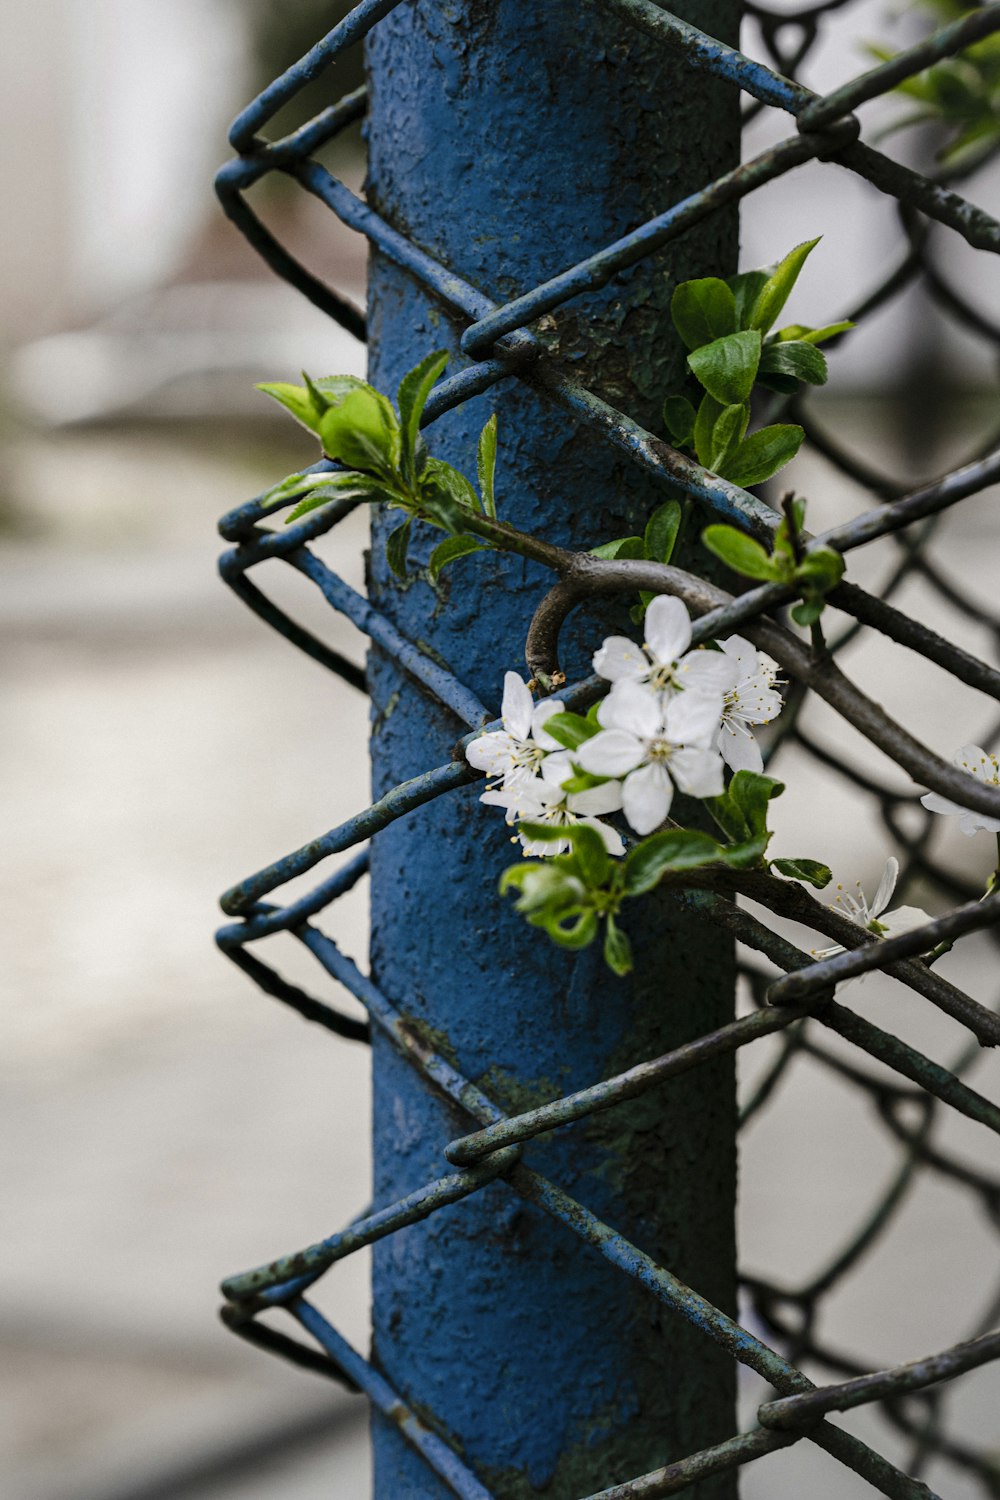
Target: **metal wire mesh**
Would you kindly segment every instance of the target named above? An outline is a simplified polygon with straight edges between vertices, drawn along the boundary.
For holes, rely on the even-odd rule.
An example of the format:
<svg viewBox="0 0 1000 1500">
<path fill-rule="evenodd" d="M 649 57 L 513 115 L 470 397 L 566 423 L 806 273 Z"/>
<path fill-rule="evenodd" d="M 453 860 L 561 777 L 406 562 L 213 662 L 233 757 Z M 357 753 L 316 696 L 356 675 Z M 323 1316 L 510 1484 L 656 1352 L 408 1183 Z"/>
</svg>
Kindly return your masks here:
<svg viewBox="0 0 1000 1500">
<path fill-rule="evenodd" d="M 509 1116 L 406 1025 L 401 1013 L 316 924 L 324 911 L 365 875 L 368 855 L 357 851 L 311 892 L 283 906 L 264 899 L 321 862 L 356 848 L 412 809 L 477 778 L 462 752 L 443 745 L 439 764 L 230 890 L 221 904 L 233 921 L 217 934 L 221 949 L 267 993 L 341 1038 L 363 1042 L 379 1027 L 428 1082 L 467 1114 L 471 1132 L 443 1148 L 452 1169 L 399 1202 L 379 1206 L 331 1237 L 225 1282 L 224 1321 L 241 1336 L 365 1393 L 459 1497 L 489 1494 L 469 1467 L 338 1333 L 304 1294 L 336 1261 L 499 1180 L 552 1217 L 765 1380 L 778 1395 L 759 1406 L 756 1426 L 716 1446 L 600 1492 L 603 1498 L 669 1495 L 798 1441 L 818 1444 L 885 1496 L 930 1496 L 921 1476 L 935 1457 L 972 1476 L 986 1495 L 1000 1496 L 1000 1459 L 947 1429 L 943 1381 L 1000 1357 L 1000 1288 L 985 1289 L 983 1314 L 958 1343 L 917 1363 L 879 1370 L 841 1351 L 821 1329 L 824 1302 L 884 1236 L 919 1177 L 940 1174 L 975 1200 L 994 1229 L 1000 1229 L 1000 1180 L 940 1142 L 940 1123 L 949 1110 L 998 1134 L 1000 1108 L 963 1081 L 979 1050 L 1000 1040 L 995 1012 L 906 959 L 918 951 L 901 939 L 863 947 L 822 968 L 755 917 L 721 897 L 700 900 L 697 910 L 740 939 L 755 1007 L 731 1023 L 660 1058 L 521 1114 Z M 352 333 L 364 337 L 363 316 L 286 252 L 256 216 L 243 195 L 268 172 L 284 172 L 428 288 L 466 328 L 462 343 L 469 365 L 434 389 L 424 422 L 501 380 L 520 379 L 595 429 L 670 488 L 698 496 L 716 515 L 753 528 L 756 501 L 692 464 L 557 370 L 528 330 L 534 320 L 646 257 L 714 209 L 814 158 L 856 173 L 899 204 L 901 258 L 849 316 L 872 312 L 920 282 L 939 307 L 992 350 L 1000 330 L 975 308 L 938 262 L 932 220 L 982 251 L 1000 252 L 1000 224 L 958 194 L 945 178 L 921 176 L 860 142 L 853 110 L 929 64 L 1000 28 L 1000 5 L 986 6 L 821 99 L 793 80 L 839 0 L 784 13 L 749 4 L 773 69 L 705 36 L 649 0 L 600 0 L 608 9 L 682 53 L 691 67 L 725 79 L 751 97 L 750 115 L 769 107 L 795 116 L 796 133 L 583 262 L 499 307 L 396 232 L 315 160 L 315 152 L 365 112 L 364 90 L 355 91 L 282 140 L 267 143 L 256 134 L 282 106 L 401 2 L 364 0 L 336 29 L 243 112 L 230 137 L 240 156 L 219 173 L 218 190 L 227 214 L 277 272 Z M 752 1120 L 803 1057 L 832 1072 L 869 1104 L 896 1156 L 896 1166 L 864 1218 L 807 1284 L 790 1287 L 755 1275 L 742 1278 L 755 1323 L 773 1344 L 733 1321 L 521 1160 L 521 1146 L 532 1138 L 657 1087 L 719 1055 L 770 1037 L 773 1054 L 742 1114 Z M 995 433 L 946 474 L 912 494 L 826 433 L 803 395 L 789 402 L 817 454 L 880 503 L 827 536 L 843 551 L 889 535 L 899 555 L 877 598 L 845 585 L 834 600 L 854 621 L 830 649 L 843 650 L 864 625 L 921 654 L 998 702 L 1000 674 L 887 602 L 917 576 L 954 612 L 1000 641 L 1000 615 L 972 602 L 926 547 L 948 508 L 1000 477 Z M 363 692 L 364 673 L 274 605 L 249 576 L 263 561 L 279 559 L 309 579 L 327 601 L 475 733 L 493 717 L 471 692 L 339 578 L 309 546 L 348 515 L 354 502 L 336 503 L 277 533 L 261 525 L 266 510 L 256 499 L 226 514 L 219 529 L 234 546 L 221 559 L 222 576 L 243 601 L 298 648 Z M 976 889 L 930 856 L 930 814 L 901 815 L 913 798 L 831 752 L 809 726 L 809 682 L 792 685 L 768 766 L 790 753 L 806 754 L 867 799 L 906 856 L 902 883 L 920 882 L 960 905 L 939 923 L 940 937 L 998 920 L 993 901 L 973 906 Z M 831 978 L 877 965 L 948 1013 L 970 1040 L 945 1067 L 828 996 Z M 263 938 L 290 933 L 369 1013 L 364 1024 L 288 982 L 254 951 Z M 907 1444 L 900 1466 L 824 1417 L 875 1402 Z M 259 1319 L 274 1307 L 286 1310 L 313 1339 L 307 1344 Z M 732 624 L 774 607 L 765 588 L 726 611 Z M 588 702 L 592 681 L 561 693 L 568 707 Z M 775 1004 L 784 995 L 815 1002 L 814 1014 Z M 834 1377 L 819 1387 L 802 1372 L 803 1364 Z M 774 984 L 773 964 L 797 977 Z M 830 1043 L 838 1035 L 860 1055 Z"/>
</svg>

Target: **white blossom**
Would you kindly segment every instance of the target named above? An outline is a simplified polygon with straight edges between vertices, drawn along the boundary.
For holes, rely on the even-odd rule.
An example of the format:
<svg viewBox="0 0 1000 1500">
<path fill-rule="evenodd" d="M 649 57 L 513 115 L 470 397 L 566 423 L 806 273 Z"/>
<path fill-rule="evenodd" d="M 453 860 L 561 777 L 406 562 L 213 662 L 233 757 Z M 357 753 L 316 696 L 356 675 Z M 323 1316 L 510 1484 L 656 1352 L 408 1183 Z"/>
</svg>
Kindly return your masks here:
<svg viewBox="0 0 1000 1500">
<path fill-rule="evenodd" d="M 911 930 L 929 921 L 929 915 L 919 908 L 904 906 L 891 911 L 886 910 L 897 883 L 899 867 L 896 858 L 890 857 L 886 862 L 878 889 L 870 906 L 858 881 L 853 891 L 848 891 L 838 883 L 834 905 L 855 924 L 880 937 L 892 937 Z M 827 959 L 845 951 L 841 944 L 814 951 L 812 955 L 818 959 Z"/>
<path fill-rule="evenodd" d="M 921 804 L 930 811 L 948 816 L 959 816 L 959 827 L 964 835 L 971 836 L 981 830 L 1000 834 L 1000 819 L 993 818 L 978 811 L 967 809 L 933 791 L 921 796 Z M 972 744 L 960 748 L 953 758 L 953 763 L 981 783 L 1000 787 L 1000 764 L 997 757 Z"/>
<path fill-rule="evenodd" d="M 623 841 L 617 832 L 599 820 L 598 815 L 620 810 L 622 806 L 622 789 L 619 781 L 610 781 L 580 792 L 566 793 L 563 784 L 575 774 L 570 752 L 563 751 L 547 756 L 542 763 L 540 776 L 522 778 L 499 789 L 490 789 L 479 798 L 484 804 L 504 808 L 508 825 L 524 819 L 529 822 L 550 823 L 560 827 L 582 822 L 595 829 L 600 835 L 608 852 L 619 857 L 625 853 Z M 518 836 L 526 855 L 557 855 L 571 848 L 570 839 L 548 842 L 533 840 L 521 832 Z"/>
<path fill-rule="evenodd" d="M 736 664 L 737 674 L 735 683 L 724 691 L 722 719 L 717 744 L 725 762 L 733 771 L 744 770 L 760 773 L 763 769 L 763 758 L 750 726 L 768 723 L 780 713 L 784 701 L 774 687 L 778 669 L 774 663 L 740 636 L 735 635 L 720 644 L 726 657 Z"/>
<path fill-rule="evenodd" d="M 466 747 L 466 758 L 469 763 L 489 776 L 501 778 L 505 786 L 534 777 L 548 754 L 562 749 L 561 745 L 544 731 L 544 723 L 553 714 L 564 709 L 559 700 L 547 699 L 535 704 L 528 687 L 515 672 L 509 671 L 505 674 L 502 707 L 503 729 L 481 735 Z"/>
<path fill-rule="evenodd" d="M 674 787 L 697 798 L 721 795 L 724 789 L 723 761 L 715 746 L 722 710 L 721 693 L 681 692 L 668 696 L 629 677 L 619 679 L 597 712 L 602 731 L 582 743 L 574 755 L 583 769 L 594 775 L 623 778 L 622 803 L 627 822 L 639 835 L 649 834 L 664 821 L 670 810 Z"/>
<path fill-rule="evenodd" d="M 642 647 L 624 636 L 607 637 L 593 658 L 594 671 L 613 683 L 629 681 L 646 683 L 657 692 L 671 693 L 686 689 L 712 694 L 725 692 L 736 681 L 736 665 L 730 658 L 719 652 L 700 650 L 689 651 L 691 639 L 691 622 L 685 605 L 677 597 L 661 595 L 651 601 L 646 612 L 644 624 L 646 639 Z"/>
</svg>

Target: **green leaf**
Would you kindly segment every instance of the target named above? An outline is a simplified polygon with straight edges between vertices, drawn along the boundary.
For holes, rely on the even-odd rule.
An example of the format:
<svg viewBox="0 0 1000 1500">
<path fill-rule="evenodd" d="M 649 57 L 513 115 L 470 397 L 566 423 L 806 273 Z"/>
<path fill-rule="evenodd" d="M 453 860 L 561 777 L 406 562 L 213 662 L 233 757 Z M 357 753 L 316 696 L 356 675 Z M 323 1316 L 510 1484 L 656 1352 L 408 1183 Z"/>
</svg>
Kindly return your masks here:
<svg viewBox="0 0 1000 1500">
<path fill-rule="evenodd" d="M 499 893 L 504 896 L 512 887 L 519 891 L 515 909 L 532 920 L 534 914 L 557 915 L 571 907 L 580 908 L 580 904 L 586 893 L 585 887 L 578 877 L 570 873 L 561 859 L 546 858 L 541 860 L 525 860 L 504 870 L 499 881 Z"/>
<path fill-rule="evenodd" d="M 707 834 L 694 830 L 678 829 L 652 835 L 634 847 L 627 856 L 624 865 L 624 891 L 631 896 L 642 894 L 654 888 L 665 874 L 699 867 L 720 860 L 723 852 L 718 844 Z"/>
<path fill-rule="evenodd" d="M 296 472 L 284 478 L 261 495 L 260 502 L 263 506 L 272 506 L 314 489 L 331 485 L 343 476 L 329 473 L 318 473 Z"/>
<path fill-rule="evenodd" d="M 798 324 L 790 325 L 778 331 L 776 336 L 779 342 L 794 341 L 802 341 L 816 346 L 855 327 L 855 323 L 849 319 L 817 329 Z"/>
<path fill-rule="evenodd" d="M 816 594 L 809 596 L 802 602 L 794 606 L 790 612 L 795 622 L 804 627 L 810 626 L 818 621 L 822 614 L 826 603 L 822 595 Z"/>
<path fill-rule="evenodd" d="M 712 437 L 715 424 L 724 409 L 723 405 L 706 392 L 698 406 L 693 432 L 693 442 L 698 460 L 705 468 L 711 468 L 714 451 Z"/>
<path fill-rule="evenodd" d="M 630 536 L 613 540 L 590 549 L 591 555 L 610 560 L 620 558 L 641 560 L 646 556 L 643 539 L 636 536 Z"/>
<path fill-rule="evenodd" d="M 750 313 L 748 321 L 750 328 L 766 332 L 771 328 L 784 306 L 794 286 L 805 260 L 819 241 L 819 237 L 795 247 L 774 267 L 757 296 Z"/>
<path fill-rule="evenodd" d="M 728 284 L 734 294 L 738 330 L 750 327 L 749 321 L 750 313 L 760 293 L 768 280 L 768 271 L 760 269 L 755 269 L 737 275 L 728 279 Z"/>
<path fill-rule="evenodd" d="M 350 375 L 334 375 L 313 379 L 303 371 L 303 379 L 308 389 L 318 416 L 322 415 L 329 407 L 340 405 L 347 396 L 358 390 L 368 391 L 375 395 L 374 389 L 359 377 Z"/>
<path fill-rule="evenodd" d="M 326 454 L 351 469 L 373 472 L 388 479 L 395 475 L 399 460 L 400 436 L 396 417 L 389 403 L 369 386 L 354 390 L 338 405 L 328 407 L 319 420 L 319 433 Z"/>
<path fill-rule="evenodd" d="M 774 424 L 760 429 L 744 440 L 726 459 L 720 474 L 738 486 L 745 488 L 764 482 L 794 458 L 804 438 L 804 430 L 796 424 Z"/>
<path fill-rule="evenodd" d="M 784 792 L 784 784 L 762 774 L 740 769 L 735 773 L 730 783 L 727 794 L 733 805 L 741 814 L 752 836 L 767 835 L 768 806 L 770 801 Z"/>
<path fill-rule="evenodd" d="M 809 859 L 778 859 L 771 861 L 772 868 L 787 877 L 801 881 L 818 888 L 824 888 L 832 880 L 832 872 L 825 864 Z"/>
<path fill-rule="evenodd" d="M 774 564 L 762 544 L 735 528 L 721 523 L 706 528 L 702 535 L 702 541 L 709 550 L 735 571 L 745 576 L 763 580 L 774 579 Z"/>
<path fill-rule="evenodd" d="M 497 418 L 494 412 L 484 426 L 480 435 L 477 451 L 477 472 L 484 513 L 495 520 L 497 515 L 494 486 L 497 448 Z"/>
<path fill-rule="evenodd" d="M 679 395 L 671 395 L 665 399 L 663 407 L 663 421 L 674 445 L 680 447 L 687 446 L 691 440 L 695 418 L 695 408 L 686 397 Z"/>
<path fill-rule="evenodd" d="M 613 778 L 597 776 L 582 771 L 578 771 L 561 783 L 562 790 L 567 795 L 590 790 L 597 786 L 604 785 Z"/>
<path fill-rule="evenodd" d="M 633 967 L 631 945 L 627 935 L 615 923 L 613 916 L 608 915 L 603 951 L 606 964 L 616 975 L 623 976 L 629 973 Z"/>
<path fill-rule="evenodd" d="M 559 945 L 566 948 L 576 950 L 584 948 L 592 942 L 597 932 L 597 917 L 592 909 L 580 909 L 579 915 L 568 913 L 557 919 L 551 919 L 543 924 L 548 935 Z M 574 920 L 568 921 L 572 914 Z"/>
<path fill-rule="evenodd" d="M 420 476 L 419 483 L 420 505 L 427 516 L 444 529 L 454 534 L 462 531 L 463 513 L 479 511 L 479 500 L 474 488 L 467 478 L 449 464 L 437 459 L 429 458 Z"/>
<path fill-rule="evenodd" d="M 428 573 L 431 583 L 436 583 L 441 570 L 448 564 L 476 552 L 487 550 L 476 538 L 470 535 L 448 536 L 434 548 L 429 558 Z"/>
<path fill-rule="evenodd" d="M 645 556 L 649 559 L 665 564 L 669 563 L 672 556 L 683 515 L 681 503 L 672 499 L 665 502 L 656 509 L 648 520 L 643 537 Z"/>
<path fill-rule="evenodd" d="M 807 551 L 804 557 L 795 570 L 795 581 L 808 584 L 810 591 L 827 592 L 840 582 L 845 572 L 845 562 L 841 553 L 828 546 L 815 546 Z"/>
<path fill-rule="evenodd" d="M 600 889 L 607 882 L 612 870 L 611 860 L 600 834 L 593 828 L 582 822 L 558 825 L 521 820 L 518 827 L 530 840 L 542 842 L 559 842 L 568 839 L 572 846 L 574 861 L 588 888 Z"/>
<path fill-rule="evenodd" d="M 574 749 L 597 733 L 601 727 L 598 722 L 568 711 L 561 711 L 549 716 L 544 723 L 544 730 L 566 748 Z"/>
<path fill-rule="evenodd" d="M 301 424 L 314 433 L 318 432 L 318 415 L 306 387 L 280 382 L 264 382 L 257 384 L 255 388 L 276 400 L 290 412 Z"/>
<path fill-rule="evenodd" d="M 734 296 L 729 286 L 719 278 L 703 278 L 683 282 L 676 287 L 671 300 L 671 313 L 675 327 L 687 349 L 694 350 L 719 338 L 736 331 L 737 326 Z"/>
<path fill-rule="evenodd" d="M 401 431 L 401 454 L 403 465 L 411 481 L 415 475 L 415 462 L 416 442 L 422 413 L 431 390 L 446 366 L 450 357 L 446 350 L 431 352 L 403 377 L 398 388 L 397 401 Z"/>
<path fill-rule="evenodd" d="M 729 868 L 744 869 L 760 865 L 770 839 L 770 834 L 766 832 L 754 837 L 722 848 L 722 860 Z"/>
<path fill-rule="evenodd" d="M 333 476 L 325 483 L 307 493 L 285 518 L 286 524 L 291 524 L 310 512 L 334 500 L 358 500 L 367 503 L 381 502 L 396 506 L 404 504 L 403 497 L 383 484 L 375 477 L 353 472 Z"/>
<path fill-rule="evenodd" d="M 406 562 L 412 527 L 413 518 L 409 517 L 403 524 L 392 531 L 386 541 L 386 557 L 390 567 L 395 576 L 401 579 L 406 578 Z"/>
<path fill-rule="evenodd" d="M 710 459 L 708 467 L 716 471 L 720 469 L 727 455 L 740 441 L 745 431 L 749 418 L 749 405 L 735 404 L 723 408 L 713 425 L 710 442 Z"/>
<path fill-rule="evenodd" d="M 828 371 L 826 360 L 822 352 L 811 343 L 804 340 L 792 340 L 768 344 L 763 351 L 759 369 L 759 378 L 769 374 L 790 377 L 793 383 L 802 382 L 817 386 L 827 383 Z"/>
<path fill-rule="evenodd" d="M 761 334 L 755 330 L 732 333 L 696 349 L 688 357 L 688 365 L 704 388 L 723 405 L 741 404 L 749 398 L 761 357 Z"/>
</svg>

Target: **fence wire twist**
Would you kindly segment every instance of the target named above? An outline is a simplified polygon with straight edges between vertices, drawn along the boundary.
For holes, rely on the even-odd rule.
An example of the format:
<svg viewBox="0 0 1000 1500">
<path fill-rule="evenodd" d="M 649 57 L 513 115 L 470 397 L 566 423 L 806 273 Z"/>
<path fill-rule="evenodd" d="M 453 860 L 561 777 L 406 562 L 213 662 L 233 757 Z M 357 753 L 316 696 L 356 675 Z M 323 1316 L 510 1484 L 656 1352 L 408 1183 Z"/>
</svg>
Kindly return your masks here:
<svg viewBox="0 0 1000 1500">
<path fill-rule="evenodd" d="M 732 901 L 701 895 L 695 910 L 743 943 L 754 1010 L 676 1050 L 525 1113 L 509 1116 L 410 1029 L 398 1008 L 319 927 L 314 920 L 367 873 L 362 849 L 308 894 L 283 906 L 263 899 L 323 861 L 361 845 L 407 811 L 476 779 L 463 747 L 493 716 L 460 681 L 410 642 L 309 547 L 348 515 L 354 503 L 339 502 L 276 534 L 262 525 L 265 508 L 256 499 L 226 514 L 219 530 L 234 545 L 221 559 L 222 577 L 245 603 L 294 645 L 362 692 L 365 674 L 271 602 L 249 575 L 261 562 L 279 558 L 310 580 L 327 601 L 469 728 L 466 739 L 441 748 L 441 764 L 390 790 L 369 808 L 233 887 L 221 901 L 232 922 L 218 932 L 219 946 L 262 990 L 341 1038 L 364 1042 L 379 1027 L 427 1081 L 469 1116 L 470 1132 L 443 1147 L 453 1169 L 405 1198 L 366 1213 L 337 1234 L 225 1282 L 223 1319 L 239 1336 L 365 1393 L 458 1496 L 485 1500 L 489 1493 L 466 1464 L 330 1324 L 305 1294 L 338 1260 L 500 1179 L 758 1374 L 778 1394 L 758 1407 L 755 1429 L 601 1492 L 600 1500 L 669 1495 L 795 1442 L 815 1442 L 887 1497 L 933 1496 L 921 1476 L 936 1457 L 975 1477 L 985 1495 L 1000 1496 L 1000 1458 L 947 1431 L 941 1382 L 1000 1358 L 1000 1285 L 963 1341 L 912 1364 L 876 1370 L 830 1343 L 819 1328 L 823 1300 L 877 1244 L 922 1174 L 937 1174 L 965 1190 L 1000 1231 L 1000 1178 L 962 1161 L 937 1142 L 945 1109 L 1000 1134 L 1000 1108 L 963 1081 L 981 1048 L 1000 1041 L 997 1013 L 911 959 L 928 948 L 904 937 L 860 946 L 857 929 L 845 928 L 846 954 L 819 964 Z M 224 210 L 273 269 L 352 334 L 364 338 L 364 316 L 292 257 L 251 210 L 244 193 L 271 171 L 287 174 L 427 288 L 466 328 L 461 345 L 470 363 L 434 389 L 424 423 L 500 381 L 518 379 L 596 430 L 669 488 L 696 496 L 715 516 L 767 536 L 778 518 L 761 500 L 701 469 L 562 373 L 544 354 L 529 324 L 641 260 L 715 210 L 814 158 L 859 175 L 898 204 L 903 243 L 900 260 L 849 316 L 869 314 L 919 281 L 939 307 L 992 350 L 1000 344 L 1000 328 L 975 308 L 937 260 L 930 221 L 937 221 L 981 251 L 1000 252 L 1000 223 L 956 192 L 943 175 L 924 177 L 861 142 L 854 109 L 922 69 L 1000 28 L 1000 5 L 984 6 L 826 96 L 818 97 L 793 79 L 818 39 L 822 20 L 848 0 L 827 0 L 791 13 L 748 4 L 774 68 L 718 43 L 649 0 L 599 0 L 605 8 L 681 53 L 691 67 L 727 80 L 752 98 L 748 116 L 769 107 L 795 118 L 795 133 L 597 253 L 501 307 L 409 242 L 313 158 L 317 151 L 365 113 L 365 90 L 354 91 L 284 138 L 269 143 L 257 135 L 277 111 L 404 0 L 364 0 L 321 43 L 264 91 L 237 120 L 229 138 L 240 155 L 220 172 L 217 186 Z M 765 1105 L 798 1058 L 818 1062 L 865 1097 L 898 1153 L 897 1165 L 863 1220 L 818 1275 L 799 1287 L 743 1276 L 751 1308 L 774 1348 L 713 1306 L 521 1159 L 522 1146 L 541 1134 L 667 1083 L 672 1077 L 773 1034 L 778 1048 L 742 1113 L 744 1125 Z M 839 651 L 866 624 L 1000 703 L 1000 673 L 899 611 L 888 601 L 917 576 L 956 612 L 1000 642 L 1000 614 L 972 602 L 926 550 L 945 510 L 1000 478 L 996 433 L 945 475 L 911 494 L 822 429 L 803 395 L 786 403 L 818 455 L 881 503 L 826 536 L 843 551 L 889 535 L 899 553 L 878 599 L 845 584 L 831 598 L 854 622 L 830 648 Z M 813 736 L 802 712 L 811 688 L 823 688 L 807 667 L 794 676 L 769 765 L 795 746 L 868 798 L 905 855 L 903 885 L 919 880 L 959 906 L 934 925 L 934 941 L 998 921 L 1000 897 L 978 904 L 975 888 L 928 856 L 931 814 L 900 818 L 913 799 L 834 755 Z M 946 1068 L 830 997 L 830 982 L 877 966 L 939 1007 L 972 1036 Z M 277 931 L 293 935 L 368 1012 L 365 1024 L 288 982 L 252 950 Z M 907 1443 L 902 1468 L 825 1417 L 874 1402 Z M 696 626 L 696 637 L 764 617 L 781 599 L 769 585 L 717 607 Z M 258 1318 L 275 1307 L 286 1310 L 313 1339 L 307 1344 Z M 910 774 L 925 750 L 890 738 L 882 747 Z M 568 708 L 592 702 L 597 686 L 593 679 L 560 693 Z M 858 1063 L 823 1040 L 832 1031 L 862 1054 Z M 752 955 L 758 953 L 791 977 L 777 981 Z M 804 1363 L 835 1378 L 820 1386 L 802 1372 Z"/>
</svg>

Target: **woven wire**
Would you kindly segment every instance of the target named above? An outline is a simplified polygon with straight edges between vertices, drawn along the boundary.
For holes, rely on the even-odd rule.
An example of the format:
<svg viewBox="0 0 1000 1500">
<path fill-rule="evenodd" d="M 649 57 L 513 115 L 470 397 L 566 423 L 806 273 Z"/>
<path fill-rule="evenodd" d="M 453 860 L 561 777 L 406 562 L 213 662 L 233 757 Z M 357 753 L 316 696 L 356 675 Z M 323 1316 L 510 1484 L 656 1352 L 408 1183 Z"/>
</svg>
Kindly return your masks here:
<svg viewBox="0 0 1000 1500">
<path fill-rule="evenodd" d="M 948 1430 L 943 1382 L 1000 1357 L 1000 1286 L 983 1289 L 981 1314 L 958 1343 L 917 1363 L 881 1370 L 840 1350 L 821 1329 L 824 1303 L 884 1237 L 921 1177 L 939 1175 L 971 1197 L 1000 1232 L 1000 1179 L 958 1157 L 939 1137 L 949 1111 L 1000 1134 L 1000 1108 L 963 1081 L 982 1048 L 1000 1040 L 996 1013 L 942 981 L 934 995 L 896 964 L 892 975 L 946 1009 L 967 1035 L 946 1068 L 840 1003 L 823 1001 L 810 1016 L 766 1003 L 774 969 L 801 970 L 813 961 L 749 913 L 720 898 L 701 899 L 696 910 L 740 939 L 753 1008 L 719 1031 L 550 1104 L 511 1117 L 409 1029 L 398 1009 L 316 923 L 368 870 L 364 842 L 406 812 L 477 778 L 462 749 L 494 717 L 452 673 L 440 667 L 331 570 L 310 546 L 352 512 L 353 502 L 336 503 L 277 533 L 261 525 L 266 509 L 255 499 L 223 516 L 219 530 L 234 546 L 221 558 L 222 577 L 245 603 L 294 645 L 362 692 L 365 674 L 271 602 L 249 575 L 264 561 L 278 558 L 312 581 L 325 599 L 470 729 L 458 746 L 441 746 L 440 764 L 387 793 L 368 809 L 233 887 L 221 902 L 232 921 L 217 934 L 220 948 L 267 993 L 342 1039 L 364 1042 L 379 1027 L 414 1067 L 470 1119 L 470 1134 L 443 1147 L 452 1170 L 396 1203 L 380 1205 L 328 1238 L 224 1282 L 223 1320 L 240 1336 L 364 1393 L 459 1497 L 489 1496 L 472 1470 L 341 1336 L 304 1294 L 336 1261 L 499 1180 L 550 1215 L 765 1380 L 778 1394 L 758 1407 L 757 1426 L 714 1447 L 600 1492 L 602 1499 L 679 1494 L 701 1480 L 800 1441 L 816 1443 L 888 1497 L 932 1496 L 921 1476 L 934 1458 L 975 1479 L 984 1495 L 1000 1496 L 1000 1458 Z M 275 270 L 351 333 L 364 337 L 364 316 L 287 253 L 249 207 L 244 192 L 272 170 L 286 173 L 416 278 L 464 323 L 468 365 L 434 389 L 424 423 L 501 380 L 529 378 L 539 397 L 568 408 L 670 487 L 696 495 L 719 517 L 754 527 L 761 502 L 702 473 L 550 365 L 527 328 L 531 322 L 594 284 L 643 258 L 705 214 L 807 160 L 821 159 L 857 173 L 897 200 L 903 244 L 900 260 L 849 316 L 872 312 L 919 282 L 938 306 L 992 351 L 1000 344 L 1000 328 L 975 309 L 941 266 L 928 220 L 936 220 L 982 251 L 1000 251 L 1000 224 L 956 193 L 943 176 L 924 177 L 858 142 L 853 108 L 933 61 L 1000 26 L 1000 5 L 991 5 L 821 99 L 793 80 L 841 0 L 783 13 L 748 4 L 773 69 L 700 34 L 650 0 L 600 0 L 605 7 L 682 52 L 693 67 L 725 78 L 751 96 L 748 114 L 775 107 L 796 116 L 797 133 L 597 255 L 501 308 L 400 236 L 315 160 L 315 152 L 365 113 L 364 89 L 355 91 L 285 138 L 267 143 L 257 133 L 275 113 L 401 2 L 364 0 L 314 50 L 267 89 L 237 120 L 230 137 L 240 155 L 218 175 L 224 210 Z M 772 1035 L 772 1051 L 741 1117 L 753 1120 L 802 1058 L 829 1071 L 866 1101 L 896 1154 L 896 1166 L 862 1220 L 809 1283 L 789 1287 L 756 1275 L 742 1277 L 751 1322 L 770 1342 L 738 1324 L 521 1161 L 521 1147 L 533 1137 L 666 1083 L 672 1076 Z M 888 534 L 899 555 L 880 592 L 886 602 L 917 577 L 954 611 L 1000 643 L 1000 614 L 972 602 L 926 548 L 946 509 L 1000 477 L 996 433 L 895 513 L 886 509 L 905 488 L 822 430 L 805 395 L 785 404 L 818 455 L 882 504 L 836 533 L 845 549 Z M 979 892 L 928 855 L 931 814 L 900 816 L 914 799 L 830 751 L 809 728 L 808 687 L 795 682 L 769 752 L 769 770 L 794 748 L 866 797 L 904 854 L 902 887 L 916 882 L 952 903 L 970 903 Z M 1000 673 L 854 588 L 851 625 L 831 647 L 843 650 L 865 621 L 1000 702 Z M 368 1012 L 363 1023 L 287 981 L 254 950 L 278 931 L 292 935 Z M 875 1404 L 906 1445 L 900 1467 L 826 1418 L 827 1413 Z M 356 850 L 310 893 L 283 906 L 264 899 L 330 857 Z M 312 1337 L 308 1343 L 259 1319 L 281 1307 Z M 592 683 L 560 692 L 568 708 L 587 701 Z M 833 1378 L 818 1387 L 801 1365 Z"/>
</svg>

